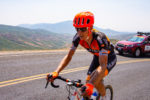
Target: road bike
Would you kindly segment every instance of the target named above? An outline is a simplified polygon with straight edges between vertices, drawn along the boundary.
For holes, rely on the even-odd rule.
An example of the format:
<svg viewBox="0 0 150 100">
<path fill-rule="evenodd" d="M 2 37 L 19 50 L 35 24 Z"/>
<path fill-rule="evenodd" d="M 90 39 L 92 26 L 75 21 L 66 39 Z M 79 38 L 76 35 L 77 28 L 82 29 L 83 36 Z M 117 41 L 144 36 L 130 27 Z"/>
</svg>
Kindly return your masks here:
<svg viewBox="0 0 150 100">
<path fill-rule="evenodd" d="M 85 90 L 87 88 L 82 88 L 81 90 L 81 87 L 85 84 L 82 84 L 81 80 L 77 80 L 77 81 L 64 78 L 60 76 L 59 76 L 53 80 L 53 82 L 51 82 L 51 86 L 55 88 L 59 88 L 59 85 L 55 85 L 54 82 L 57 78 L 58 79 L 63 81 L 67 83 L 66 86 L 66 90 L 68 91 L 68 95 L 67 99 L 70 100 L 101 100 L 101 96 L 96 90 L 95 88 L 94 91 L 90 99 L 86 97 L 84 97 L 81 95 Z M 106 90 L 106 96 L 107 100 L 113 100 L 113 89 L 111 85 L 107 85 L 105 86 Z M 49 81 L 47 81 L 45 88 L 47 88 L 47 87 L 49 83 Z M 50 75 L 48 79 L 52 78 L 51 77 Z"/>
</svg>

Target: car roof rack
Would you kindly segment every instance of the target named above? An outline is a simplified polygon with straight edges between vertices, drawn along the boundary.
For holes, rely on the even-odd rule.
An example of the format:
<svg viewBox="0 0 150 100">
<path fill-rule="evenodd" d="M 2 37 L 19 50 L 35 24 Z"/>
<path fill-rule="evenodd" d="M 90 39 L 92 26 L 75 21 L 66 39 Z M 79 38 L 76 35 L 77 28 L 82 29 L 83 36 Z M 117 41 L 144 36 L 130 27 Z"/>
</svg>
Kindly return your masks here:
<svg viewBox="0 0 150 100">
<path fill-rule="evenodd" d="M 145 35 L 146 36 L 150 36 L 150 32 L 137 32 L 137 34 L 141 36 Z"/>
</svg>

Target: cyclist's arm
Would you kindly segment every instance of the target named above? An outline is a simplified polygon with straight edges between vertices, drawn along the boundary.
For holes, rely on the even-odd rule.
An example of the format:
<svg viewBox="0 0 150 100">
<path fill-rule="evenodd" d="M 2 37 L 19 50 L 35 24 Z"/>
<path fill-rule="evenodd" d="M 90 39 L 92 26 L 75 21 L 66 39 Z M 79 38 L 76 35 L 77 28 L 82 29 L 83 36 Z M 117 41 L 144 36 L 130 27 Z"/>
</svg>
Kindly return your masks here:
<svg viewBox="0 0 150 100">
<path fill-rule="evenodd" d="M 60 73 L 68 64 L 71 60 L 73 55 L 74 55 L 75 52 L 78 46 L 80 40 L 78 35 L 76 34 L 73 39 L 72 44 L 72 46 L 67 55 L 63 58 L 61 62 L 55 71 L 56 72 Z"/>
<path fill-rule="evenodd" d="M 73 55 L 74 55 L 75 51 L 76 50 L 70 49 L 68 53 L 62 60 L 59 65 L 55 71 L 56 72 L 60 73 L 68 64 L 71 60 Z"/>
<path fill-rule="evenodd" d="M 100 66 L 91 74 L 91 78 L 89 82 L 93 84 L 98 84 L 96 83 L 103 79 L 104 75 L 105 75 L 105 71 L 107 67 L 108 53 L 108 51 L 104 49 L 102 49 L 99 54 L 99 60 Z"/>
</svg>

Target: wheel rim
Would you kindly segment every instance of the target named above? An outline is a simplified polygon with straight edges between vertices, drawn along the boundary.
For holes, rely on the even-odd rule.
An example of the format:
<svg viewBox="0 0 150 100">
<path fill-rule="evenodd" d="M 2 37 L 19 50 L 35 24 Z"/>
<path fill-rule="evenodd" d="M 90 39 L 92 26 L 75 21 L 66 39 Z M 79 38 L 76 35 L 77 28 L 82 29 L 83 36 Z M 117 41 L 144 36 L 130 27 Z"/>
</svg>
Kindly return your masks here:
<svg viewBox="0 0 150 100">
<path fill-rule="evenodd" d="M 135 54 L 137 57 L 140 56 L 140 51 L 141 50 L 137 49 Z"/>
<path fill-rule="evenodd" d="M 111 94 L 112 96 L 110 89 L 106 89 L 106 100 L 111 100 Z"/>
</svg>

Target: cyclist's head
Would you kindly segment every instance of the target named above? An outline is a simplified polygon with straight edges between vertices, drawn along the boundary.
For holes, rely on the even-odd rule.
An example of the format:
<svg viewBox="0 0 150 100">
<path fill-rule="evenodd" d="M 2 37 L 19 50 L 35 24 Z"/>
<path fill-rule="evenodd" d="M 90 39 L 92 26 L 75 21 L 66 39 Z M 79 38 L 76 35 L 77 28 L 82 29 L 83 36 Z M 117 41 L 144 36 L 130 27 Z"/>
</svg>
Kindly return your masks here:
<svg viewBox="0 0 150 100">
<path fill-rule="evenodd" d="M 94 17 L 93 13 L 92 13 L 88 11 L 86 12 L 81 12 L 77 14 L 76 15 L 74 18 L 73 22 L 73 26 L 76 28 L 90 27 L 93 27 L 94 21 Z"/>
<path fill-rule="evenodd" d="M 93 13 L 92 13 L 88 11 L 84 12 L 81 12 L 77 14 L 76 15 L 74 18 L 73 22 L 73 26 L 77 29 L 76 30 L 78 33 L 82 38 L 80 38 L 85 40 L 88 36 L 89 37 L 92 32 L 91 31 L 92 27 L 93 28 L 94 21 L 94 17 Z"/>
</svg>

